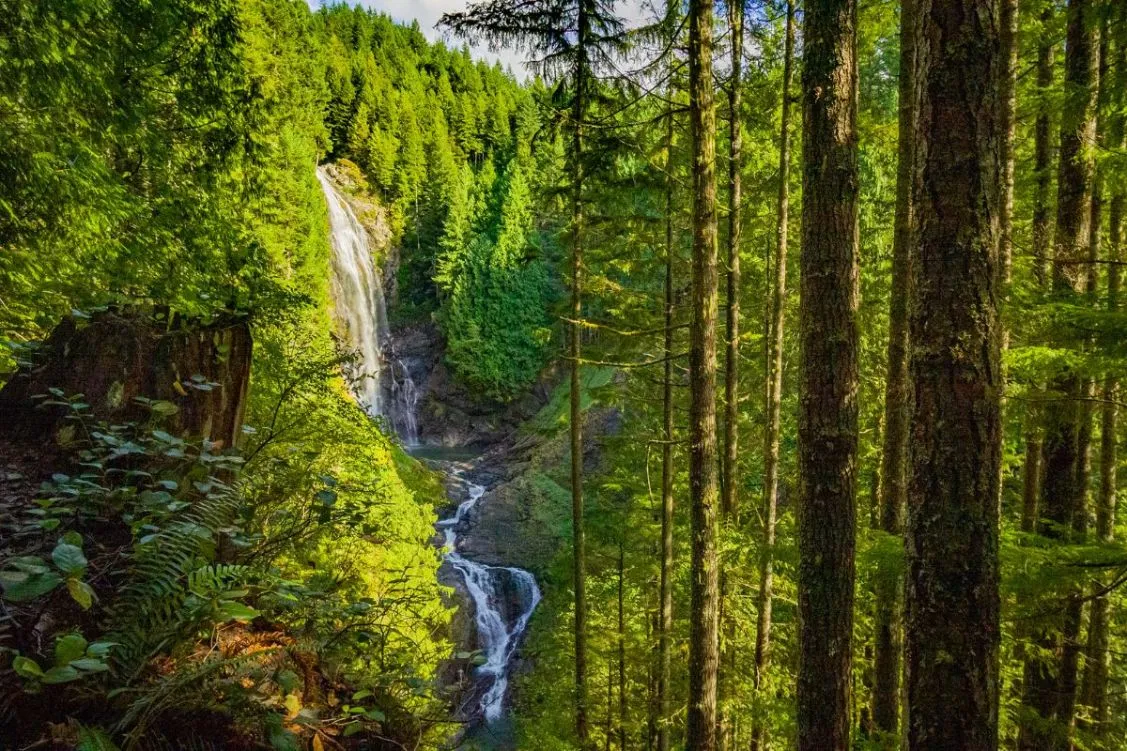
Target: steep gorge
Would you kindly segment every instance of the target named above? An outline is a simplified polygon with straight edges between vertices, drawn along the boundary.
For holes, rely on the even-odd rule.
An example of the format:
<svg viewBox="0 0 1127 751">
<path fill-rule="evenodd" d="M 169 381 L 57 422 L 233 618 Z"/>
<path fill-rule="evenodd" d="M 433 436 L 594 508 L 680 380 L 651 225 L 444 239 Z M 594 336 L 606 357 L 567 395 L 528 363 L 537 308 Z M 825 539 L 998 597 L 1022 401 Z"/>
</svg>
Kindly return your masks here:
<svg viewBox="0 0 1127 751">
<path fill-rule="evenodd" d="M 489 530 L 476 530 L 474 508 L 489 503 L 489 487 L 474 480 L 500 476 L 494 463 L 505 452 L 493 452 L 488 456 L 473 456 L 462 444 L 491 434 L 472 430 L 444 431 L 441 417 L 447 410 L 434 407 L 443 394 L 432 394 L 427 447 L 420 442 L 418 407 L 421 394 L 413 377 L 421 376 L 424 387 L 435 382 L 434 370 L 441 367 L 441 354 L 430 350 L 440 345 L 439 338 L 419 325 L 406 329 L 413 348 L 410 358 L 401 356 L 399 342 L 390 329 L 384 285 L 386 248 L 372 246 L 386 239 L 376 226 L 372 232 L 361 222 L 329 166 L 320 168 L 318 175 L 328 206 L 331 231 L 334 317 L 345 347 L 356 354 L 345 366 L 352 392 L 371 417 L 382 421 L 412 450 L 445 476 L 454 512 L 437 523 L 446 560 L 439 579 L 457 589 L 460 612 L 454 628 L 458 652 L 446 674 L 456 685 L 456 718 L 465 722 L 469 733 L 490 733 L 492 727 L 502 722 L 507 708 L 509 679 L 526 629 L 541 596 L 534 575 L 513 565 L 480 562 L 463 554 L 464 540 L 491 535 Z M 504 731 L 492 740 L 503 748 L 509 742 Z"/>
</svg>

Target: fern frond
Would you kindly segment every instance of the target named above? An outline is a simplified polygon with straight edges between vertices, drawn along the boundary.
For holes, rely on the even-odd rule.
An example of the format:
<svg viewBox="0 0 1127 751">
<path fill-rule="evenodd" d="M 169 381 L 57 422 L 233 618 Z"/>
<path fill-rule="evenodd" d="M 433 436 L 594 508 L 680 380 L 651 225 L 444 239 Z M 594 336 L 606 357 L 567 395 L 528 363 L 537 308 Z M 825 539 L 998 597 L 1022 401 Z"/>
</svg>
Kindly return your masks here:
<svg viewBox="0 0 1127 751">
<path fill-rule="evenodd" d="M 232 588 L 246 576 L 247 568 L 240 566 L 212 563 L 220 530 L 229 527 L 239 511 L 241 500 L 236 490 L 228 489 L 223 492 L 209 494 L 174 516 L 162 529 L 143 538 L 134 548 L 126 580 L 109 618 L 110 638 L 121 645 L 114 653 L 115 667 L 128 683 L 135 678 L 146 663 L 177 636 L 197 626 L 185 604 L 190 595 L 202 596 Z"/>
<path fill-rule="evenodd" d="M 153 685 L 141 689 L 137 697 L 126 711 L 116 727 L 116 733 L 125 733 L 124 751 L 133 751 L 145 739 L 152 724 L 164 712 L 175 707 L 182 711 L 187 694 L 193 691 L 214 694 L 213 690 L 206 689 L 224 679 L 223 672 L 228 669 L 234 669 L 259 659 L 264 652 L 259 651 L 231 657 L 215 657 L 183 665 Z"/>
</svg>

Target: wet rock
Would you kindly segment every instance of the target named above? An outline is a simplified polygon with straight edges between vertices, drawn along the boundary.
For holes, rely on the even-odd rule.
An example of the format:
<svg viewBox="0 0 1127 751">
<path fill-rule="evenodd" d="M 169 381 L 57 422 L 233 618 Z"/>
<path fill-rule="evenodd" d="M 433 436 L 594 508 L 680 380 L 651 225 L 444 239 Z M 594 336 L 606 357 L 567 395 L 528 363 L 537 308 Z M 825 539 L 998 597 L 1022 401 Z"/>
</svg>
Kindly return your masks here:
<svg viewBox="0 0 1127 751">
<path fill-rule="evenodd" d="M 458 382 L 443 361 L 445 341 L 437 326 L 430 321 L 401 324 L 392 329 L 392 348 L 395 357 L 403 363 L 419 391 L 418 422 L 420 440 L 424 445 L 447 447 L 468 447 L 485 450 L 511 440 L 520 426 L 534 416 L 547 402 L 560 376 L 556 368 L 546 369 L 537 383 L 522 395 L 510 402 L 499 402 L 485 397 L 477 391 Z"/>
</svg>

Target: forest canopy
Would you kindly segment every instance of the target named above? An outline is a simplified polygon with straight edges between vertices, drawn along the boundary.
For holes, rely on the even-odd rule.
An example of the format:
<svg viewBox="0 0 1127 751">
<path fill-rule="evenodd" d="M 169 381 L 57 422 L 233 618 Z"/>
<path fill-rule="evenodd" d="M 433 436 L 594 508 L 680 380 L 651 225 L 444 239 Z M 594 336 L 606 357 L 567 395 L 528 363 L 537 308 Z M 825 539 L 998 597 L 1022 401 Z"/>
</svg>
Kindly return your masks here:
<svg viewBox="0 0 1127 751">
<path fill-rule="evenodd" d="M 97 748 L 201 747 L 627 749 L 986 749 L 1107 751 L 1127 747 L 1127 551 L 1120 511 L 1126 326 L 1120 291 L 1127 250 L 1127 4 L 1116 0 L 682 0 L 636 7 L 611 0 L 472 0 L 441 18 L 442 41 L 369 8 L 288 0 L 10 0 L 0 3 L 0 361 L 7 393 L 40 374 L 68 374 L 51 353 L 90 365 L 90 395 L 47 387 L 33 401 L 61 421 L 32 444 L 19 426 L 0 425 L 0 728 L 24 747 Z M 416 457 L 385 413 L 367 414 L 354 395 L 358 357 L 336 310 L 333 228 L 319 174 L 362 216 L 374 256 L 365 271 L 388 296 L 382 357 L 399 399 L 409 379 L 427 448 L 484 453 L 448 466 Z M 505 656 L 502 722 L 473 715 L 484 686 L 482 636 L 443 573 L 436 520 L 462 503 L 468 475 L 481 479 L 482 503 L 456 531 L 483 535 L 463 552 L 491 555 L 487 569 L 528 571 L 540 588 L 528 622 L 499 624 L 516 646 Z M 84 345 L 106 331 L 142 332 L 137 352 L 202 351 L 239 385 L 224 417 L 239 435 L 218 440 L 180 404 L 227 387 L 221 378 L 175 370 L 167 391 L 121 404 L 125 386 L 105 374 L 143 359 Z M 473 56 L 470 45 L 525 54 L 529 80 Z M 425 356 L 399 358 L 404 341 L 424 342 Z"/>
</svg>

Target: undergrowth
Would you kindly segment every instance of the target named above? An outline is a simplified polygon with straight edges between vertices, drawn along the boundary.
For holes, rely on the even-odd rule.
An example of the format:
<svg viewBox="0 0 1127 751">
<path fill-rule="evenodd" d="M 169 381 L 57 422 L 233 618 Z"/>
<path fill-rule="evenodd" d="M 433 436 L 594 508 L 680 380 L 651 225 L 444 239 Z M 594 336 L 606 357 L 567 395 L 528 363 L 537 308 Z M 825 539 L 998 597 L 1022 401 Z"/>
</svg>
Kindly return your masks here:
<svg viewBox="0 0 1127 751">
<path fill-rule="evenodd" d="M 0 693 L 5 701 L 2 736 L 59 748 L 102 749 L 197 748 L 327 748 L 360 741 L 372 749 L 420 739 L 435 731 L 424 717 L 441 715 L 432 677 L 435 664 L 450 651 L 444 637 L 448 615 L 433 575 L 439 559 L 429 542 L 440 485 L 326 383 L 326 377 L 305 381 L 306 391 L 291 389 L 273 412 L 284 419 L 313 420 L 333 435 L 312 441 L 309 431 L 248 430 L 243 452 L 173 435 L 161 426 L 176 407 L 168 402 L 146 402 L 151 419 L 142 424 L 108 425 L 95 421 L 81 396 L 52 392 L 43 401 L 68 408 L 70 464 L 55 473 L 18 511 L 18 528 L 0 551 L 3 618 Z M 15 718 L 24 729 L 50 727 L 49 737 L 24 738 Z"/>
</svg>

